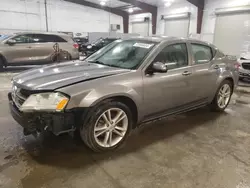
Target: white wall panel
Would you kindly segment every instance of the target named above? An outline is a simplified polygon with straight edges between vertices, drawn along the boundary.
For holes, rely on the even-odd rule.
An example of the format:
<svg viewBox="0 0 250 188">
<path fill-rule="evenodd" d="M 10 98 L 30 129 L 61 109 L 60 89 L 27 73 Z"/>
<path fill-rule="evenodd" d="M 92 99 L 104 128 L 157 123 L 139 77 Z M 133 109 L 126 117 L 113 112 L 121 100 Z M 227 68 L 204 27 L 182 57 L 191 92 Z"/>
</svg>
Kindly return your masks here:
<svg viewBox="0 0 250 188">
<path fill-rule="evenodd" d="M 164 35 L 168 36 L 181 37 L 188 37 L 189 33 L 189 26 L 190 22 L 189 18 L 184 18 L 180 19 L 173 19 L 165 20 L 165 28 Z"/>
<path fill-rule="evenodd" d="M 242 33 L 242 36 L 235 36 L 243 31 L 242 30 L 243 24 L 247 24 L 244 26 L 249 28 L 245 28 L 246 31 L 250 32 L 249 29 L 250 17 L 246 16 L 245 20 L 234 21 L 234 18 L 239 17 L 240 17 L 241 13 L 233 14 L 228 14 L 227 18 L 225 23 L 220 23 L 223 29 L 223 25 L 226 27 L 231 28 L 230 31 L 235 28 L 240 27 L 234 31 L 229 33 L 225 33 L 225 35 L 222 34 L 224 33 L 217 33 L 221 31 L 221 27 L 216 29 L 216 21 L 217 17 L 215 14 L 215 10 L 219 8 L 224 9 L 222 8 L 227 8 L 234 7 L 250 5 L 250 0 L 206 0 L 205 2 L 205 6 L 203 18 L 202 32 L 202 36 L 209 36 L 210 39 L 213 44 L 215 36 L 215 32 L 217 32 L 216 36 L 218 45 L 222 46 L 223 49 L 223 45 L 220 40 L 218 43 L 218 36 L 224 36 L 222 37 L 228 36 L 228 39 L 222 39 L 228 44 L 224 44 L 224 46 L 229 45 L 234 42 L 230 41 L 233 40 L 237 40 L 241 42 L 240 46 L 237 42 L 238 48 L 238 53 L 233 47 L 231 48 L 225 48 L 225 52 L 234 55 L 239 55 L 240 52 L 245 52 L 250 50 L 250 40 L 249 36 L 250 33 L 246 34 L 247 33 Z M 227 35 L 230 34 L 234 34 L 235 33 L 236 35 L 232 36 Z M 237 24 L 242 24 L 238 27 Z"/>
<path fill-rule="evenodd" d="M 48 8 L 48 19 L 49 31 L 58 31 L 81 32 L 109 32 L 110 28 L 110 24 L 121 24 L 121 29 L 117 32 L 123 32 L 123 21 L 122 17 L 101 10 L 88 7 L 60 0 L 47 0 Z M 6 30 L 10 31 L 31 30 L 45 31 L 46 29 L 45 15 L 44 0 L 0 0 L 0 32 L 6 31 Z"/>
<path fill-rule="evenodd" d="M 149 31 L 141 32 L 141 30 L 139 34 L 144 35 L 148 35 L 149 33 L 149 36 L 152 35 L 152 15 L 149 13 L 141 13 L 143 14 L 130 15 L 129 18 L 129 33 L 132 33 L 136 30 L 134 29 L 133 31 L 133 22 L 143 21 L 145 17 L 149 17 L 149 22 L 144 22 L 143 27 L 143 28 L 147 30 L 148 27 L 149 29 Z M 138 23 L 137 26 L 139 25 Z"/>
<path fill-rule="evenodd" d="M 215 24 L 216 20 L 215 9 L 218 8 L 224 8 L 238 6 L 250 5 L 250 0 L 206 0 L 205 2 L 205 6 L 203 18 L 202 33 L 205 35 L 213 35 L 215 30 Z"/>
<path fill-rule="evenodd" d="M 218 15 L 216 19 L 216 24 L 214 38 L 214 44 L 228 55 L 235 55 L 237 56 L 244 52 L 245 52 L 244 45 L 245 47 L 246 42 L 249 42 L 248 36 L 250 36 L 250 28 L 249 24 L 250 20 L 250 13 L 242 13 L 238 14 L 230 14 Z"/>
<path fill-rule="evenodd" d="M 162 35 L 164 35 L 165 25 L 165 20 L 161 20 L 161 15 L 177 14 L 181 13 L 190 12 L 190 20 L 189 33 L 190 35 L 194 33 L 196 33 L 197 27 L 197 7 L 186 1 L 183 1 L 179 3 L 174 3 L 169 7 L 162 7 L 164 6 L 158 7 L 158 11 L 157 28 L 157 34 Z"/>
</svg>

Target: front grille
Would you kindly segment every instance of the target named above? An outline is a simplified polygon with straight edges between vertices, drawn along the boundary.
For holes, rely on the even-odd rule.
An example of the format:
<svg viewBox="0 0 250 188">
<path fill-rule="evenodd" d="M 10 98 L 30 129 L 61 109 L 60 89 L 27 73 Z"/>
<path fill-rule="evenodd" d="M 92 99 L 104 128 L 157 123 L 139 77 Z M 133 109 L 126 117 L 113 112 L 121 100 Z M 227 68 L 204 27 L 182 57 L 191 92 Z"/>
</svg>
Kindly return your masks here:
<svg viewBox="0 0 250 188">
<path fill-rule="evenodd" d="M 250 63 L 242 63 L 242 67 L 245 69 L 250 70 Z"/>
</svg>

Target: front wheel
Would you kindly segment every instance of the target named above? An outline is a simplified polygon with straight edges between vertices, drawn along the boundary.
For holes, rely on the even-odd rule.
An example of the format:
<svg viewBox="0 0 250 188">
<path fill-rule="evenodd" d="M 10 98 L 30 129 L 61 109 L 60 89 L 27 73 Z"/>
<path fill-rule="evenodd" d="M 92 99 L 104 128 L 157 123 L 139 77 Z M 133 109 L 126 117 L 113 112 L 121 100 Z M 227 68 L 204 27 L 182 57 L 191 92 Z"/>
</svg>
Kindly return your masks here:
<svg viewBox="0 0 250 188">
<path fill-rule="evenodd" d="M 4 70 L 4 65 L 3 60 L 0 56 L 0 72 Z"/>
<path fill-rule="evenodd" d="M 224 80 L 221 84 L 218 90 L 217 91 L 215 96 L 211 104 L 212 110 L 217 111 L 224 111 L 225 109 L 228 105 L 230 101 L 232 93 L 233 93 L 233 86 L 232 82 L 228 80 Z"/>
<path fill-rule="evenodd" d="M 97 106 L 96 106 L 94 110 L 91 112 L 89 120 L 83 125 L 80 131 L 81 138 L 88 147 L 94 151 L 98 152 L 109 151 L 117 148 L 122 145 L 127 138 L 132 127 L 132 115 L 130 109 L 124 104 L 120 102 L 113 101 L 109 101 Z"/>
</svg>

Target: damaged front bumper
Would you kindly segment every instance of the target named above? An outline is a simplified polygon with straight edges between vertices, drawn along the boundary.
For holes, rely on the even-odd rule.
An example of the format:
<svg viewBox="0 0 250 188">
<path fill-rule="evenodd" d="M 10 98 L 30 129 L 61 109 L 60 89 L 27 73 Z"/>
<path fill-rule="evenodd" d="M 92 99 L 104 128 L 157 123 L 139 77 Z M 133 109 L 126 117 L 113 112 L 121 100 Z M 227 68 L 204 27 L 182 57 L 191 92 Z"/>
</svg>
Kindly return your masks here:
<svg viewBox="0 0 250 188">
<path fill-rule="evenodd" d="M 10 92 L 8 95 L 9 102 L 9 106 L 12 117 L 24 128 L 24 134 L 26 135 L 44 131 L 44 130 L 49 131 L 56 135 L 59 135 L 63 133 L 75 131 L 77 127 L 76 123 L 76 119 L 77 113 L 71 112 L 36 112 L 24 113 L 19 110 L 12 99 L 12 96 Z"/>
</svg>

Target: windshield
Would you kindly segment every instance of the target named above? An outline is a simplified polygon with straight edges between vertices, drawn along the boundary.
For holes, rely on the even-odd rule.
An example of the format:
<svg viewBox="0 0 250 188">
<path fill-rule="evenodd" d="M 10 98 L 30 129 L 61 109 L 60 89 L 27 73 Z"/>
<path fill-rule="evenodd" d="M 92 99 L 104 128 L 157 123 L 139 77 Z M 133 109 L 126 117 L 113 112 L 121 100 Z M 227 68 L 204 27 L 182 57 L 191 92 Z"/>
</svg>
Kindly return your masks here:
<svg viewBox="0 0 250 188">
<path fill-rule="evenodd" d="M 116 67 L 128 69 L 135 69 L 139 66 L 150 50 L 154 47 L 156 43 L 149 41 L 132 40 L 128 40 L 122 41 L 120 40 L 113 43 L 103 50 L 104 52 L 101 51 L 94 54 L 87 59 L 87 61 L 104 65 Z"/>
</svg>

